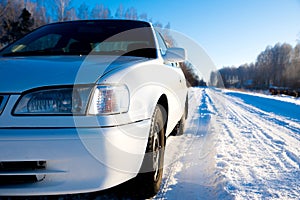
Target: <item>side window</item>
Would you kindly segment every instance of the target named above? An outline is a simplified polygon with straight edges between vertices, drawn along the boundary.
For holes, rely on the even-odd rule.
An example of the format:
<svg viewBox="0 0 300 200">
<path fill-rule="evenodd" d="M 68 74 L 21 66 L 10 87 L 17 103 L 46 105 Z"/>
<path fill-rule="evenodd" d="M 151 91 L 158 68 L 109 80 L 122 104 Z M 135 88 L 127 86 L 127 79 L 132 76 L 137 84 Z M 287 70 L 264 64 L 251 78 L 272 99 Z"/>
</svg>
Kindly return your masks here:
<svg viewBox="0 0 300 200">
<path fill-rule="evenodd" d="M 167 50 L 167 46 L 160 33 L 156 31 L 155 32 L 158 40 L 159 48 L 160 50 L 162 55 L 165 55 Z"/>
</svg>

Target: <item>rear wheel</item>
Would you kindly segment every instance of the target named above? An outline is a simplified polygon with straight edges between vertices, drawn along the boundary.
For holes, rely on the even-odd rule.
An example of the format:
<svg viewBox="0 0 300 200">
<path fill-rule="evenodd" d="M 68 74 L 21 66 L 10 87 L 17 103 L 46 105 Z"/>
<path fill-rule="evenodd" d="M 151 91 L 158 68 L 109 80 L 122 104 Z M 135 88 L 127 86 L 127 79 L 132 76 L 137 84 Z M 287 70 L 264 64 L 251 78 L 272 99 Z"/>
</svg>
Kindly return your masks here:
<svg viewBox="0 0 300 200">
<path fill-rule="evenodd" d="M 188 99 L 187 101 L 186 99 L 184 112 L 180 120 L 176 125 L 175 127 L 172 131 L 171 135 L 176 136 L 180 136 L 184 134 L 185 124 L 187 118 L 188 112 Z"/>
<path fill-rule="evenodd" d="M 151 123 L 150 131 L 147 145 L 145 155 L 142 166 L 138 175 L 135 179 L 136 183 L 136 189 L 138 189 L 138 193 L 144 197 L 151 197 L 155 195 L 159 191 L 162 180 L 163 170 L 164 153 L 165 141 L 164 118 L 165 110 L 161 105 L 157 105 L 154 112 Z"/>
<path fill-rule="evenodd" d="M 185 113 L 184 113 L 180 120 L 176 125 L 171 134 L 171 135 L 176 136 L 180 136 L 184 134 L 185 124 L 186 119 L 185 117 Z"/>
</svg>

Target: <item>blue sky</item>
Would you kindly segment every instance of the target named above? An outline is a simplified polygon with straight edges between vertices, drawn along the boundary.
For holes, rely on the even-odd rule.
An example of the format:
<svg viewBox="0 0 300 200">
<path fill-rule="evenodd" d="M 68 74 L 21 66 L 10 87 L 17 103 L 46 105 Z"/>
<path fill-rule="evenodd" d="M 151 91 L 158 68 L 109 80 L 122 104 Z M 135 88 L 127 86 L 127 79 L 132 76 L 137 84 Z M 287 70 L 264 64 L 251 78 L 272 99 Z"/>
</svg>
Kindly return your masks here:
<svg viewBox="0 0 300 200">
<path fill-rule="evenodd" d="M 183 0 L 153 0 L 149 1 L 137 0 L 129 0 L 125 1 L 119 0 L 84 0 L 85 3 L 92 6 L 98 3 L 103 5 L 111 9 L 113 16 L 117 8 L 121 3 L 126 8 L 135 7 L 139 14 L 146 13 L 154 22 L 158 21 L 165 25 L 169 22 L 171 23 L 171 29 L 178 31 L 195 40 L 206 52 L 217 66 L 219 68 L 223 66 L 238 66 L 241 64 L 255 62 L 257 55 L 264 50 L 269 45 L 273 46 L 277 43 L 288 43 L 295 46 L 300 36 L 300 0 Z M 73 6 L 81 5 L 82 0 L 73 0 Z"/>
</svg>

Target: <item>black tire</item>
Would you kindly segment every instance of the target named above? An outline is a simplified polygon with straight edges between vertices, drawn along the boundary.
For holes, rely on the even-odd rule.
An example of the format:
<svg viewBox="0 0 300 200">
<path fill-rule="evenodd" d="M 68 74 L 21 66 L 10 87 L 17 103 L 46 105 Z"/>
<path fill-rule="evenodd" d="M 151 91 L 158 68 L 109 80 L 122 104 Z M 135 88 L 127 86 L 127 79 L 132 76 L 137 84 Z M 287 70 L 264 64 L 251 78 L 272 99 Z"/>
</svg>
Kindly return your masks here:
<svg viewBox="0 0 300 200">
<path fill-rule="evenodd" d="M 185 119 L 187 119 L 188 115 L 188 109 L 189 105 L 188 102 L 189 98 L 188 100 L 188 95 L 186 96 L 185 109 Z"/>
<path fill-rule="evenodd" d="M 176 136 L 180 136 L 184 134 L 185 124 L 186 119 L 185 114 L 186 113 L 184 113 L 180 120 L 176 125 L 171 134 L 171 135 Z"/>
<path fill-rule="evenodd" d="M 184 112 L 180 120 L 176 125 L 174 129 L 172 131 L 171 135 L 176 136 L 180 136 L 184 134 L 185 127 L 185 123 L 187 118 L 188 112 L 187 114 L 188 110 L 188 102 L 186 99 Z"/>
<path fill-rule="evenodd" d="M 164 120 L 166 115 L 165 110 L 161 105 L 157 105 L 155 109 L 154 113 L 152 117 L 150 131 L 144 159 L 140 171 L 138 175 L 135 179 L 135 183 L 136 187 L 135 188 L 140 197 L 147 198 L 154 196 L 159 191 L 162 180 L 163 170 L 164 153 L 165 147 L 165 139 Z"/>
</svg>

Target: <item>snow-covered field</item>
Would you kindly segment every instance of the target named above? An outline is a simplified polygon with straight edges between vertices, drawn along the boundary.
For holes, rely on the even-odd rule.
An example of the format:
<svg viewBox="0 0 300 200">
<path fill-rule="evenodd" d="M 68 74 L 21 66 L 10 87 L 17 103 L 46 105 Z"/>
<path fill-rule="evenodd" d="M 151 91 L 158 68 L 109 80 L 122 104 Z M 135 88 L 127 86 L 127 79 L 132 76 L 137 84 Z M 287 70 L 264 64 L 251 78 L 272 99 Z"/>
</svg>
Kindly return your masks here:
<svg viewBox="0 0 300 200">
<path fill-rule="evenodd" d="M 190 91 L 190 110 L 185 135 L 180 137 L 170 137 L 167 142 L 167 163 L 162 190 L 154 199 L 300 199 L 300 109 L 299 100 L 282 97 L 276 97 L 223 90 L 205 89 L 198 88 Z"/>
<path fill-rule="evenodd" d="M 300 199 L 300 99 L 295 99 L 288 97 L 281 97 L 206 88 L 192 88 L 189 94 L 189 111 L 185 134 L 178 137 L 170 136 L 167 141 L 167 147 L 165 157 L 165 168 L 161 190 L 153 199 L 198 199 L 202 200 L 225 199 Z M 123 199 L 122 192 L 118 188 L 105 192 L 67 196 L 60 196 L 59 199 Z"/>
</svg>

